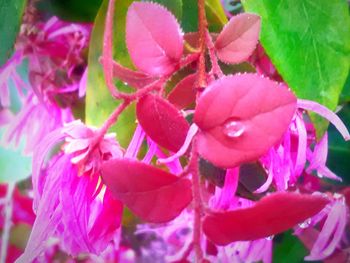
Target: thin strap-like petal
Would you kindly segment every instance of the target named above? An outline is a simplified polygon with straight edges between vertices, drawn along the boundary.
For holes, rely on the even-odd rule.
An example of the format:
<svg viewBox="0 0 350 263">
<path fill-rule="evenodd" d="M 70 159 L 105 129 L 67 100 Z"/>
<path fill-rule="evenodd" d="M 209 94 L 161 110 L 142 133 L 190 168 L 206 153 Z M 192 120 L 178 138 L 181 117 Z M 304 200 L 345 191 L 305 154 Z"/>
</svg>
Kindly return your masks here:
<svg viewBox="0 0 350 263">
<path fill-rule="evenodd" d="M 192 124 L 190 127 L 188 132 L 184 143 L 181 147 L 178 152 L 171 156 L 167 158 L 164 158 L 158 159 L 158 163 L 162 164 L 171 162 L 185 154 L 193 138 L 197 132 L 198 131 L 198 127 L 196 124 Z"/>
<path fill-rule="evenodd" d="M 295 167 L 295 176 L 299 176 L 302 172 L 304 168 L 306 161 L 307 138 L 307 134 L 305 126 L 301 118 L 302 117 L 298 115 L 296 118 L 296 126 L 298 133 L 298 147 L 296 160 Z"/>
<path fill-rule="evenodd" d="M 64 134 L 62 133 L 62 129 L 57 129 L 48 134 L 42 141 L 35 149 L 33 156 L 32 171 L 32 180 L 33 186 L 34 196 L 40 197 L 42 193 L 42 189 L 40 189 L 39 185 L 41 170 L 42 167 L 46 156 L 53 147 L 55 145 L 59 142 L 64 138 Z M 38 206 L 38 202 L 41 198 L 34 198 L 34 202 L 33 204 L 34 210 L 36 210 Z"/>
<path fill-rule="evenodd" d="M 338 116 L 333 112 L 326 107 L 322 105 L 312 101 L 300 99 L 299 98 L 297 103 L 298 107 L 303 109 L 306 110 L 312 111 L 325 118 L 333 124 L 338 130 L 344 138 L 346 141 L 350 140 L 350 136 L 349 132 L 344 124 Z"/>
<path fill-rule="evenodd" d="M 138 124 L 136 128 L 132 139 L 126 151 L 125 156 L 125 157 L 130 158 L 136 158 L 139 150 L 145 137 L 145 133 L 142 128 L 141 125 Z"/>
</svg>

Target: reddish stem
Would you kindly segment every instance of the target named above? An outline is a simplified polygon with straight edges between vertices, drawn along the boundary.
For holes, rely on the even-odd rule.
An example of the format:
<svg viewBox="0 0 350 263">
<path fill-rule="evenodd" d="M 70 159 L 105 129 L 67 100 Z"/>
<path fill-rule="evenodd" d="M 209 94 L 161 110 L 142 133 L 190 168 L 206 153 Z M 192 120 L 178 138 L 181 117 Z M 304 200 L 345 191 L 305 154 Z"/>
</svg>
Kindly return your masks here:
<svg viewBox="0 0 350 263">
<path fill-rule="evenodd" d="M 219 78 L 223 77 L 224 74 L 223 73 L 218 63 L 217 57 L 215 53 L 215 47 L 211 36 L 208 30 L 206 32 L 206 39 L 209 52 L 210 59 L 212 64 L 212 67 L 211 72 Z"/>
<path fill-rule="evenodd" d="M 203 208 L 202 206 L 202 202 L 200 186 L 199 163 L 199 157 L 196 145 L 196 138 L 193 139 L 191 157 L 189 165 L 189 172 L 192 176 L 192 192 L 193 196 L 194 214 L 193 238 L 193 247 L 195 252 L 196 258 L 196 262 L 201 262 L 203 258 L 203 254 L 201 246 L 201 240 L 202 224 L 201 220 Z"/>
<path fill-rule="evenodd" d="M 201 88 L 205 88 L 206 86 L 206 71 L 205 62 L 206 42 L 206 37 L 207 25 L 208 25 L 205 12 L 205 0 L 198 0 L 198 5 L 199 25 L 199 47 L 200 53 L 198 71 L 198 87 Z"/>
<path fill-rule="evenodd" d="M 132 94 L 125 93 L 118 91 L 118 90 L 113 81 L 113 21 L 115 6 L 115 0 L 110 0 L 109 3 L 107 12 L 106 16 L 104 36 L 103 42 L 102 63 L 106 84 L 111 93 L 114 98 L 118 99 L 122 99 L 126 100 L 131 98 Z"/>
<path fill-rule="evenodd" d="M 93 149 L 101 140 L 102 140 L 104 136 L 108 131 L 111 126 L 115 123 L 120 115 L 124 110 L 131 102 L 130 100 L 125 100 L 116 108 L 104 123 L 91 144 Z"/>
</svg>

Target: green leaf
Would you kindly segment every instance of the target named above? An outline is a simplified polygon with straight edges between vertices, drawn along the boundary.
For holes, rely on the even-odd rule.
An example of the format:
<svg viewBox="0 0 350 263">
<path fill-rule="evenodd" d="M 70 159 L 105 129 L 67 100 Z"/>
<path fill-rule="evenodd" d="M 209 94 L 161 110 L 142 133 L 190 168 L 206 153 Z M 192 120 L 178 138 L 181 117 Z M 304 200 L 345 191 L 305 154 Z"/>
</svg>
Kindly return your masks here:
<svg viewBox="0 0 350 263">
<path fill-rule="evenodd" d="M 350 71 L 349 73 L 346 81 L 342 92 L 340 96 L 340 103 L 343 103 L 350 102 Z"/>
<path fill-rule="evenodd" d="M 212 31 L 219 32 L 222 28 L 222 26 L 226 24 L 228 21 L 227 16 L 226 18 L 225 12 L 221 3 L 220 0 L 206 0 L 205 2 L 206 6 L 207 20 L 208 18 L 209 27 Z"/>
<path fill-rule="evenodd" d="M 183 4 L 182 17 L 181 26 L 185 33 L 186 32 L 197 32 L 198 28 L 198 12 L 197 1 L 189 0 L 183 0 Z"/>
<path fill-rule="evenodd" d="M 345 142 L 343 138 L 339 133 L 334 126 L 330 125 L 328 131 L 329 147 L 327 163 L 328 168 L 343 179 L 346 184 L 350 184 L 350 168 L 349 164 L 350 156 L 350 142 Z M 348 128 L 350 124 L 350 103 L 346 104 L 338 114 L 339 116 Z"/>
<path fill-rule="evenodd" d="M 343 0 L 259 0 L 243 0 L 245 11 L 259 14 L 262 18 L 261 42 L 272 61 L 283 78 L 293 90 L 299 98 L 314 100 L 326 106 L 332 110 L 336 108 L 341 91 L 349 71 L 350 55 L 350 20 L 347 2 Z M 326 130 L 327 123 L 312 116 L 320 135 Z"/>
<path fill-rule="evenodd" d="M 3 65 L 12 54 L 17 35 L 18 35 L 21 23 L 22 17 L 26 4 L 26 0 L 0 0 L 0 33 L 1 31 L 0 38 L 0 66 Z"/>
<path fill-rule="evenodd" d="M 291 230 L 281 235 L 277 236 L 274 241 L 273 258 L 273 262 L 286 263 L 299 263 L 304 262 L 304 257 L 307 256 L 308 252 L 304 246 L 299 239 L 291 234 Z"/>
<path fill-rule="evenodd" d="M 93 22 L 101 4 L 103 0 L 88 0 L 90 1 L 82 0 L 49 0 L 45 1 L 40 1 L 38 4 L 38 9 L 50 13 L 51 15 L 55 15 L 62 19 L 67 21 L 82 22 Z"/>
<path fill-rule="evenodd" d="M 105 83 L 102 66 L 99 62 L 99 59 L 102 53 L 103 36 L 105 17 L 109 0 L 104 0 L 96 17 L 90 43 L 88 62 L 88 78 L 86 100 L 86 121 L 88 125 L 101 126 L 108 117 L 118 105 L 121 102 L 113 99 Z M 114 21 L 115 21 L 114 30 L 114 58 L 120 63 L 131 68 L 132 64 L 128 54 L 125 42 L 125 23 L 126 13 L 129 6 L 133 1 L 131 0 L 125 0 L 123 1 L 119 1 L 115 8 Z M 117 133 L 117 138 L 120 144 L 124 147 L 126 147 L 132 135 L 132 132 L 135 127 L 135 108 L 133 104 L 127 108 L 120 116 L 116 125 L 112 126 L 112 131 Z M 125 90 L 125 86 L 118 80 L 117 85 Z"/>
<path fill-rule="evenodd" d="M 205 6 L 208 24 L 208 27 L 211 32 L 219 32 L 222 28 L 227 22 L 227 19 L 222 6 L 219 0 L 205 0 Z M 181 26 L 185 32 L 198 32 L 198 10 L 197 1 L 189 0 L 183 0 L 182 21 Z"/>
<path fill-rule="evenodd" d="M 164 6 L 173 14 L 174 14 L 178 21 L 181 21 L 182 15 L 182 9 L 183 5 L 182 0 L 144 0 L 148 2 L 153 2 L 158 3 Z"/>
</svg>

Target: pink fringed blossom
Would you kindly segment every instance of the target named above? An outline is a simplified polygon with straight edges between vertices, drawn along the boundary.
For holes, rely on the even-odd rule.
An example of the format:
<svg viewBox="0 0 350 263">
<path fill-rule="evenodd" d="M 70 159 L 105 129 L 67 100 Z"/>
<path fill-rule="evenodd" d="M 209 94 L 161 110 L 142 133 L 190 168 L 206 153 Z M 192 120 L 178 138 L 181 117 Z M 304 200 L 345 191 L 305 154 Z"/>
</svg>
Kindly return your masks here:
<svg viewBox="0 0 350 263">
<path fill-rule="evenodd" d="M 101 162 L 113 158 L 122 157 L 123 153 L 119 145 L 115 139 L 115 134 L 111 133 L 111 134 L 104 135 L 103 139 L 99 139 L 99 130 L 95 128 L 90 128 L 84 125 L 79 119 L 70 123 L 66 124 L 62 131 L 65 136 L 65 140 L 66 142 L 63 148 L 66 154 L 73 154 L 72 163 L 78 165 L 80 174 L 88 173 L 94 175 L 99 169 Z"/>
<path fill-rule="evenodd" d="M 306 244 L 310 249 L 310 254 L 304 258 L 307 260 L 313 261 L 325 259 L 334 253 L 337 248 L 340 248 L 340 244 L 345 234 L 345 230 L 349 215 L 349 211 L 345 201 L 345 197 L 338 194 L 334 194 L 333 201 L 326 206 L 321 212 L 299 225 L 299 228 L 296 229 L 296 233 Z M 312 227 L 318 227 L 319 231 L 305 231 Z"/>
<path fill-rule="evenodd" d="M 34 196 L 39 199 L 36 211 L 37 216 L 24 254 L 20 257 L 19 262 L 31 262 L 43 253 L 48 247 L 50 238 L 59 238 L 62 249 L 72 255 L 77 255 L 81 253 L 91 253 L 98 254 L 104 251 L 109 243 L 113 238 L 120 226 L 121 218 L 122 204 L 118 201 L 112 198 L 108 190 L 99 194 L 98 190 L 99 176 L 90 177 L 86 176 L 79 177 L 77 168 L 71 163 L 72 157 L 69 155 L 59 155 L 50 162 L 50 163 L 41 179 L 43 183 L 41 196 Z"/>
<path fill-rule="evenodd" d="M 325 134 L 320 141 L 316 145 L 313 152 L 310 149 L 308 152 L 308 159 L 310 163 L 310 165 L 307 169 L 306 171 L 309 172 L 316 170 L 319 177 L 324 177 L 335 180 L 341 181 L 343 180 L 326 167 L 326 164 L 328 152 L 328 136 L 326 132 Z"/>
<path fill-rule="evenodd" d="M 34 155 L 33 169 L 34 208 L 37 215 L 27 247 L 19 262 L 30 262 L 46 251 L 50 238 L 59 238 L 61 249 L 71 255 L 75 256 L 81 253 L 88 253 L 99 254 L 103 252 L 118 233 L 121 220 L 122 204 L 111 196 L 109 190 L 104 188 L 99 176 L 99 167 L 102 161 L 114 157 L 122 157 L 122 152 L 113 134 L 100 135 L 99 130 L 87 127 L 79 121 L 74 121 L 54 131 L 44 138 L 37 148 Z M 42 170 L 42 166 L 46 155 L 54 145 L 63 140 L 67 141 L 63 147 L 65 154 L 59 154 L 51 160 L 46 169 Z"/>
<path fill-rule="evenodd" d="M 56 129 L 61 127 L 63 123 L 71 121 L 73 119 L 70 108 L 62 109 L 53 104 L 49 103 L 44 104 L 40 103 L 35 95 L 31 92 L 30 92 L 21 110 L 14 118 L 8 126 L 2 142 L 3 144 L 8 145 L 12 142 L 17 146 L 20 142 L 25 137 L 26 145 L 24 152 L 28 154 L 33 152 L 33 150 L 47 134 Z"/>
<path fill-rule="evenodd" d="M 87 71 L 84 67 L 84 60 L 82 56 L 83 49 L 87 47 L 91 29 L 91 25 L 74 24 L 61 21 L 54 17 L 44 23 L 35 21 L 25 25 L 16 45 L 17 49 L 13 56 L 0 70 L 0 83 L 1 103 L 2 107 L 10 107 L 9 88 L 10 79 L 14 83 L 23 105 L 20 111 L 11 122 L 5 133 L 2 143 L 7 145 L 13 142 L 17 145 L 25 137 L 26 144 L 25 153 L 30 154 L 43 137 L 52 131 L 63 126 L 63 124 L 74 120 L 69 106 L 77 97 L 85 95 Z M 28 59 L 28 66 L 29 84 L 24 81 L 17 72 L 17 68 L 24 59 Z M 83 69 L 85 73 L 79 72 L 79 68 Z M 66 74 L 59 73 L 58 71 L 65 72 Z M 28 91 L 23 92 L 24 88 Z"/>
<path fill-rule="evenodd" d="M 10 89 L 9 85 L 11 80 L 17 90 L 18 94 L 23 95 L 23 88 L 27 88 L 27 84 L 23 81 L 17 72 L 16 69 L 22 62 L 23 56 L 22 52 L 18 51 L 14 53 L 14 54 L 5 64 L 0 67 L 0 105 L 3 107 L 9 107 L 11 103 L 10 100 Z"/>
</svg>

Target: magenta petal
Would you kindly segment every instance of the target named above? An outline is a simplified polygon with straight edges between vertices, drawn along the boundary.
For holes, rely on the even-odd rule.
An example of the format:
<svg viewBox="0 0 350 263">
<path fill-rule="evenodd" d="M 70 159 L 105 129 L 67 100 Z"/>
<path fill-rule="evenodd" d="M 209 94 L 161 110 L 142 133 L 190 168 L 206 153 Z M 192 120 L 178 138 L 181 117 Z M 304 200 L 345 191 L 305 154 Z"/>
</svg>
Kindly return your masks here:
<svg viewBox="0 0 350 263">
<path fill-rule="evenodd" d="M 306 158 L 307 140 L 307 133 L 306 128 L 304 122 L 303 124 L 302 116 L 297 115 L 295 123 L 296 123 L 296 127 L 298 132 L 298 146 L 297 155 L 295 163 L 295 176 L 299 176 L 302 172 L 305 166 L 306 162 Z"/>
<path fill-rule="evenodd" d="M 130 5 L 127 15 L 126 26 L 126 42 L 132 60 L 137 68 L 142 71 L 153 76 L 163 76 L 169 74 L 174 70 L 182 55 L 183 49 L 183 39 L 180 27 L 174 16 L 170 12 L 160 5 L 154 3 L 140 2 L 135 2 Z"/>
<path fill-rule="evenodd" d="M 95 213 L 96 217 L 92 223 L 93 225 L 89 231 L 89 240 L 93 245 L 94 243 L 95 251 L 102 251 L 106 248 L 106 244 L 113 240 L 116 230 L 120 228 L 123 209 L 123 204 L 118 200 L 113 198 L 111 194 L 107 189 L 104 195 L 103 202 L 99 208 L 94 211 L 92 209 L 91 213 Z M 100 203 L 99 199 L 97 203 Z"/>
<path fill-rule="evenodd" d="M 42 183 L 43 180 L 41 176 L 41 170 L 46 157 L 46 156 L 53 147 L 64 138 L 64 134 L 62 133 L 62 129 L 57 129 L 47 135 L 35 149 L 33 156 L 32 182 L 33 186 L 34 196 L 34 202 L 33 206 L 35 211 L 38 206 L 38 202 L 43 194 Z"/>
<path fill-rule="evenodd" d="M 143 141 L 145 137 L 145 133 L 142 128 L 140 124 L 138 124 L 136 128 L 133 136 L 131 142 L 130 142 L 125 154 L 125 157 L 132 158 L 137 158 L 137 155 L 139 151 Z"/>
<path fill-rule="evenodd" d="M 148 141 L 149 148 L 145 156 L 142 161 L 143 162 L 147 164 L 151 164 L 150 163 L 153 157 L 156 153 L 158 148 L 157 144 L 150 139 Z"/>
<path fill-rule="evenodd" d="M 222 189 L 217 201 L 216 200 L 215 208 L 221 210 L 227 210 L 233 202 L 232 201 L 233 197 L 235 196 L 238 185 L 239 179 L 239 171 L 238 167 L 233 169 L 228 169 L 226 173 L 225 179 L 224 186 Z"/>
<path fill-rule="evenodd" d="M 340 241 L 343 235 L 347 221 L 347 211 L 346 206 L 343 200 L 340 199 L 335 201 L 335 202 L 332 206 L 327 218 L 318 237 L 311 250 L 309 256 L 305 257 L 306 260 L 320 260 L 324 259 L 333 253 L 336 247 Z"/>
<path fill-rule="evenodd" d="M 193 138 L 196 134 L 198 131 L 198 127 L 196 124 L 192 124 L 189 129 L 184 143 L 178 151 L 173 155 L 167 158 L 162 159 L 164 158 L 158 159 L 159 164 L 160 163 L 168 163 L 174 161 L 174 160 L 179 158 L 183 155 L 185 154 L 191 143 Z"/>
<path fill-rule="evenodd" d="M 240 63 L 248 59 L 252 54 L 258 42 L 259 37 L 261 20 L 259 16 L 254 14 L 244 13 L 232 17 L 217 38 L 215 45 L 216 52 L 220 60 L 224 62 L 233 64 Z"/>
<path fill-rule="evenodd" d="M 325 118 L 333 124 L 338 130 L 344 138 L 346 141 L 350 140 L 350 136 L 349 132 L 344 124 L 338 116 L 333 112 L 326 107 L 313 101 L 298 99 L 297 103 L 298 107 L 307 110 L 312 111 Z"/>
<path fill-rule="evenodd" d="M 38 205 L 36 213 L 37 217 L 33 225 L 32 230 L 23 255 L 19 258 L 17 262 L 22 263 L 32 262 L 35 259 L 46 250 L 47 240 L 51 237 L 55 236 L 55 231 L 61 221 L 62 213 L 62 208 L 59 202 L 60 179 L 61 173 L 70 173 L 69 158 L 70 157 L 64 156 L 64 157 L 56 159 L 52 165 L 49 173 L 47 174 L 40 201 Z M 36 196 L 33 201 L 38 201 Z"/>
</svg>

